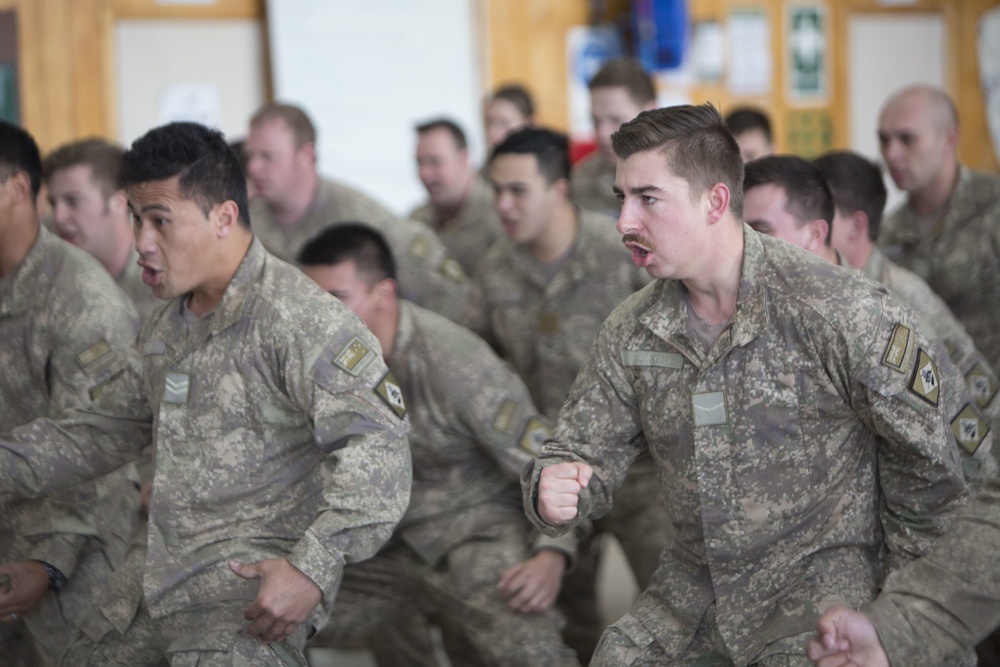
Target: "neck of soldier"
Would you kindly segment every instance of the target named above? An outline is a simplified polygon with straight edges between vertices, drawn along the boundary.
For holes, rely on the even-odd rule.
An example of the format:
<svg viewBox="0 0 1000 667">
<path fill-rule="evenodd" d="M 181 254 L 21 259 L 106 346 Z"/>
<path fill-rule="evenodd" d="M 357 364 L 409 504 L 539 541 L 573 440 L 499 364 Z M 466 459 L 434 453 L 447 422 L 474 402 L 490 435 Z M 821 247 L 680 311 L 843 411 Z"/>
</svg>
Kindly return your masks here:
<svg viewBox="0 0 1000 667">
<path fill-rule="evenodd" d="M 933 181 L 924 187 L 909 193 L 910 206 L 918 215 L 925 216 L 933 215 L 942 209 L 948 202 L 955 190 L 959 176 L 959 166 L 957 160 L 953 159 L 944 167 Z"/>
<path fill-rule="evenodd" d="M 700 272 L 696 275 L 681 279 L 688 292 L 688 299 L 696 314 L 707 323 L 714 325 L 720 324 L 731 318 L 736 309 L 741 281 L 744 252 L 744 240 L 742 223 L 733 220 L 729 213 L 714 224 L 718 227 L 711 243 L 706 244 L 705 255 L 696 267 Z"/>
<path fill-rule="evenodd" d="M 283 225 L 290 226 L 298 223 L 312 206 L 317 197 L 320 184 L 320 179 L 315 169 L 311 169 L 305 174 L 296 187 L 279 201 L 270 203 L 276 220 Z"/>
<path fill-rule="evenodd" d="M 575 241 L 578 233 L 578 217 L 576 207 L 567 199 L 563 199 L 554 206 L 549 223 L 541 234 L 528 243 L 529 250 L 536 259 L 544 265 L 553 263 L 565 256 Z"/>
<path fill-rule="evenodd" d="M 824 241 L 816 250 L 817 255 L 822 258 L 833 264 L 839 264 L 839 258 L 835 249 L 830 245 Z"/>
<path fill-rule="evenodd" d="M 868 237 L 866 232 L 859 241 L 840 250 L 848 264 L 856 269 L 863 270 L 874 248 L 874 244 Z"/>
<path fill-rule="evenodd" d="M 213 267 L 212 271 L 200 285 L 192 290 L 186 306 L 196 315 L 203 316 L 213 312 L 222 300 L 225 292 L 246 255 L 254 236 L 246 228 L 241 229 L 227 238 L 220 245 L 218 252 L 213 253 L 211 257 L 206 258 L 206 265 Z"/>
<path fill-rule="evenodd" d="M 370 328 L 382 347 L 382 355 L 385 362 L 389 365 L 394 347 L 394 343 L 398 329 L 400 303 L 398 298 L 394 297 L 386 303 L 384 308 L 379 309 Z"/>
<path fill-rule="evenodd" d="M 10 219 L 7 224 L 0 227 L 0 278 L 12 273 L 24 260 L 34 244 L 38 236 L 40 227 L 34 207 L 29 210 L 12 210 L 0 212 L 0 215 L 9 215 Z"/>
<path fill-rule="evenodd" d="M 110 251 L 106 257 L 99 259 L 107 271 L 117 282 L 125 272 L 128 261 L 132 254 L 134 246 L 134 237 L 130 227 L 127 223 L 122 227 L 116 228 L 114 237 L 109 244 Z"/>
</svg>

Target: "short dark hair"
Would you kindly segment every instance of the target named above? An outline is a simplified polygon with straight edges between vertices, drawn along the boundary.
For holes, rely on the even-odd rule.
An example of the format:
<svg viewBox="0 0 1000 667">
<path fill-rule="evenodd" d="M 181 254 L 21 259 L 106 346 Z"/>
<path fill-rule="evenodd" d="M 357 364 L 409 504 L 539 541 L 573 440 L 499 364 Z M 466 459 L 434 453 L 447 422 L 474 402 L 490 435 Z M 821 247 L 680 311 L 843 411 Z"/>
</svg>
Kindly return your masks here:
<svg viewBox="0 0 1000 667">
<path fill-rule="evenodd" d="M 41 186 L 41 161 L 39 149 L 33 137 L 25 129 L 6 121 L 0 121 L 0 182 L 4 182 L 18 172 L 24 172 L 29 178 L 33 207 Z"/>
<path fill-rule="evenodd" d="M 533 117 L 535 112 L 535 105 L 531 94 L 524 86 L 517 84 L 507 84 L 496 89 L 488 99 L 487 103 L 497 100 L 504 100 L 513 104 L 524 117 L 529 119 Z"/>
<path fill-rule="evenodd" d="M 729 112 L 725 117 L 725 123 L 729 130 L 734 136 L 742 134 L 745 132 L 755 130 L 761 130 L 769 143 L 773 141 L 771 123 L 769 117 L 761 110 L 749 107 L 739 107 Z"/>
<path fill-rule="evenodd" d="M 119 180 L 124 149 L 117 145 L 100 138 L 89 138 L 62 145 L 46 157 L 42 165 L 42 179 L 47 185 L 56 172 L 79 165 L 90 166 L 93 177 L 100 187 L 105 200 L 120 189 Z"/>
<path fill-rule="evenodd" d="M 255 112 L 250 121 L 250 126 L 253 127 L 261 123 L 273 120 L 281 120 L 288 126 L 292 133 L 296 148 L 300 147 L 306 143 L 316 143 L 317 134 L 314 124 L 303 109 L 294 105 L 274 101 L 267 103 Z"/>
<path fill-rule="evenodd" d="M 417 125 L 415 129 L 418 135 L 440 129 L 447 131 L 453 137 L 457 149 L 462 150 L 467 148 L 467 142 L 465 133 L 458 124 L 451 120 L 446 118 L 438 118 Z"/>
<path fill-rule="evenodd" d="M 335 266 L 347 261 L 354 261 L 359 273 L 365 276 L 370 287 L 385 279 L 396 280 L 396 267 L 391 250 L 383 236 L 371 226 L 359 222 L 337 223 L 326 228 L 313 237 L 306 243 L 298 254 L 297 261 L 301 266 Z"/>
<path fill-rule="evenodd" d="M 181 195 L 195 202 L 206 216 L 218 204 L 231 200 L 237 204 L 239 222 L 246 228 L 250 227 L 248 209 L 246 180 L 239 159 L 229 145 L 221 132 L 193 122 L 175 122 L 152 129 L 133 143 L 123 156 L 120 182 L 124 188 L 143 182 L 165 180 L 178 175 Z"/>
<path fill-rule="evenodd" d="M 489 159 L 491 164 L 500 154 L 527 154 L 536 156 L 539 171 L 545 178 L 547 183 L 551 184 L 561 179 L 568 179 L 570 174 L 570 163 L 568 149 L 568 141 L 566 135 L 555 131 L 543 128 L 528 127 L 514 132 L 505 137 L 494 149 Z"/>
<path fill-rule="evenodd" d="M 818 219 L 823 219 L 828 223 L 829 231 L 826 242 L 829 246 L 831 240 L 834 212 L 834 201 L 830 188 L 819 167 L 813 163 L 800 157 L 787 155 L 773 155 L 756 159 L 747 163 L 745 169 L 744 192 L 761 185 L 774 184 L 783 188 L 787 197 L 786 210 L 804 223 Z"/>
<path fill-rule="evenodd" d="M 611 87 L 624 87 L 635 104 L 643 106 L 656 99 L 655 85 L 652 78 L 637 59 L 629 57 L 620 57 L 608 61 L 597 71 L 588 84 L 588 88 L 592 91 L 596 88 Z"/>
<path fill-rule="evenodd" d="M 875 163 L 854 152 L 848 151 L 831 151 L 814 160 L 830 187 L 836 208 L 844 214 L 849 215 L 860 209 L 868 216 L 868 236 L 873 241 L 877 240 L 881 220 L 887 197 L 887 192 L 880 167 Z"/>
<path fill-rule="evenodd" d="M 625 159 L 639 152 L 658 151 L 664 155 L 668 167 L 678 176 L 688 181 L 693 196 L 702 194 L 717 183 L 724 183 L 730 191 L 729 208 L 737 218 L 742 218 L 744 167 L 738 145 L 724 124 L 718 110 L 710 104 L 696 105 L 681 105 L 644 111 L 635 118 L 623 124 L 612 136 L 612 146 L 617 157 Z"/>
</svg>

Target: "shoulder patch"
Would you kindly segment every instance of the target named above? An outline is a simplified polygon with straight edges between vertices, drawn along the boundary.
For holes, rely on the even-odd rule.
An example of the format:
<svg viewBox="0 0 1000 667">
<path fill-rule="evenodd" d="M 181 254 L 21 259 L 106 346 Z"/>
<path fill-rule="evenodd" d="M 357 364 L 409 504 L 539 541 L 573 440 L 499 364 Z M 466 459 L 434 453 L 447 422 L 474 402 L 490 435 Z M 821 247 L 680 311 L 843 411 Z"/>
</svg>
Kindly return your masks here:
<svg viewBox="0 0 1000 667">
<path fill-rule="evenodd" d="M 987 424 L 978 411 L 972 404 L 967 404 L 951 422 L 951 429 L 959 445 L 963 447 L 969 454 L 974 454 L 990 430 Z"/>
<path fill-rule="evenodd" d="M 904 363 L 906 359 L 906 353 L 911 335 L 910 329 L 901 323 L 897 323 L 894 328 L 888 344 L 882 358 L 882 364 L 900 373 L 904 373 Z"/>
<path fill-rule="evenodd" d="M 459 283 L 464 282 L 466 278 L 466 275 L 460 264 L 456 260 L 449 258 L 445 258 L 442 262 L 439 268 L 440 273 L 454 282 Z"/>
<path fill-rule="evenodd" d="M 918 348 L 917 358 L 908 387 L 911 392 L 932 406 L 937 407 L 939 396 L 939 388 L 938 372 L 934 361 L 922 348 Z"/>
<path fill-rule="evenodd" d="M 493 428 L 498 431 L 504 433 L 509 433 L 512 425 L 512 421 L 517 405 L 515 401 L 509 398 L 505 398 L 499 407 L 494 417 L 492 424 Z"/>
<path fill-rule="evenodd" d="M 540 419 L 536 417 L 531 417 L 526 424 L 519 443 L 520 447 L 535 456 L 539 455 L 542 447 L 550 435 L 551 431 L 550 427 Z"/>
<path fill-rule="evenodd" d="M 374 390 L 398 417 L 403 418 L 406 413 L 406 408 L 401 389 L 391 372 L 391 370 L 386 373 L 375 387 Z"/>
<path fill-rule="evenodd" d="M 997 381 L 981 362 L 977 362 L 968 372 L 965 376 L 966 383 L 971 394 L 980 407 L 985 407 L 992 401 L 998 390 Z"/>
<path fill-rule="evenodd" d="M 98 375 L 114 363 L 115 359 L 115 355 L 110 346 L 103 338 L 90 346 L 76 356 L 82 369 L 87 375 L 92 377 Z"/>
<path fill-rule="evenodd" d="M 423 260 L 427 258 L 430 252 L 430 242 L 423 236 L 418 236 L 412 243 L 409 248 L 408 253 L 413 256 L 421 260 Z"/>
<path fill-rule="evenodd" d="M 643 350 L 622 350 L 621 355 L 623 365 L 628 367 L 635 366 L 642 366 L 657 367 L 679 369 L 683 367 L 684 361 L 681 354 L 674 352 L 670 352 Z"/>
<path fill-rule="evenodd" d="M 333 363 L 353 376 L 357 376 L 374 360 L 376 353 L 370 348 L 358 337 L 356 335 L 334 356 Z"/>
</svg>

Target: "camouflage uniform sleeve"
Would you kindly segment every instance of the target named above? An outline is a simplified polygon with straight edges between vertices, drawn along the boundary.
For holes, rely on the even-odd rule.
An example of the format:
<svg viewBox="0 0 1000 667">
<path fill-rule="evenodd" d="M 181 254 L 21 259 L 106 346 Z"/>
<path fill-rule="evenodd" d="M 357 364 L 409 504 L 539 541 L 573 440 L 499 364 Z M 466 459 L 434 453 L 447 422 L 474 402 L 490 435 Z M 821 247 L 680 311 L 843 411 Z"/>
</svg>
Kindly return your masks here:
<svg viewBox="0 0 1000 667">
<path fill-rule="evenodd" d="M 47 370 L 50 416 L 58 416 L 74 409 L 87 409 L 114 373 L 121 368 L 136 331 L 138 323 L 134 308 L 124 298 L 95 301 L 87 291 L 58 296 L 84 301 L 59 310 L 72 312 L 71 317 L 59 323 L 57 330 L 53 331 Z M 94 515 L 98 500 L 96 482 L 74 486 L 55 494 L 50 494 L 27 507 L 19 520 L 18 532 L 32 544 L 27 559 L 46 561 L 68 577 L 72 575 L 82 549 L 89 537 L 99 534 Z"/>
<path fill-rule="evenodd" d="M 527 465 L 522 474 L 522 487 L 526 514 L 542 534 L 553 536 L 565 534 L 589 518 L 598 518 L 611 510 L 613 492 L 622 484 L 629 467 L 646 447 L 635 393 L 627 371 L 621 363 L 619 346 L 616 335 L 616 314 L 601 326 L 591 356 L 581 369 L 561 410 L 553 438 L 544 445 L 539 456 Z M 559 526 L 552 526 L 543 521 L 537 512 L 537 490 L 539 476 L 543 467 L 569 461 L 581 462 L 590 466 L 594 473 L 587 489 L 581 494 L 578 514 L 575 519 Z"/>
<path fill-rule="evenodd" d="M 37 497 L 107 473 L 135 459 L 151 439 L 151 425 L 152 419 L 142 381 L 142 361 L 137 349 L 132 345 L 108 370 L 106 381 L 98 387 L 97 399 L 89 406 L 68 408 L 54 419 L 37 419 L 6 434 L 0 434 L 0 493 L 24 498 Z"/>
<path fill-rule="evenodd" d="M 889 577 L 879 597 L 864 610 L 873 621 L 892 664 L 910 667 L 934 667 L 945 664 L 955 664 L 974 645 L 1000 624 L 1000 579 L 996 575 L 1000 550 L 1000 480 L 990 480 L 959 514 L 948 532 L 935 545 L 930 553 Z"/>
<path fill-rule="evenodd" d="M 302 359 L 301 368 L 292 368 L 287 373 L 290 394 L 312 419 L 315 445 L 329 454 L 323 506 L 287 559 L 322 588 L 326 604 L 330 604 L 339 585 L 345 563 L 368 559 L 385 543 L 407 507 L 412 476 L 409 449 L 406 439 L 409 423 L 398 386 L 384 364 L 375 338 L 360 330 L 346 345 L 326 347 Z"/>
<path fill-rule="evenodd" d="M 855 318 L 854 325 L 860 328 L 856 347 L 847 353 L 857 361 L 852 373 L 851 401 L 856 412 L 881 438 L 877 446 L 878 472 L 881 492 L 880 513 L 886 541 L 891 551 L 890 568 L 924 554 L 945 529 L 957 510 L 968 498 L 959 453 L 949 428 L 951 416 L 944 413 L 946 390 L 941 387 L 942 378 L 930 344 L 913 324 L 914 314 L 887 295 L 858 305 L 859 312 L 868 311 L 869 316 Z"/>
<path fill-rule="evenodd" d="M 467 311 L 469 302 L 474 296 L 474 287 L 459 263 L 450 254 L 438 237 L 427 225 L 409 218 L 399 218 L 388 228 L 387 236 L 397 262 L 401 295 L 406 299 L 455 321 L 461 321 Z"/>
</svg>

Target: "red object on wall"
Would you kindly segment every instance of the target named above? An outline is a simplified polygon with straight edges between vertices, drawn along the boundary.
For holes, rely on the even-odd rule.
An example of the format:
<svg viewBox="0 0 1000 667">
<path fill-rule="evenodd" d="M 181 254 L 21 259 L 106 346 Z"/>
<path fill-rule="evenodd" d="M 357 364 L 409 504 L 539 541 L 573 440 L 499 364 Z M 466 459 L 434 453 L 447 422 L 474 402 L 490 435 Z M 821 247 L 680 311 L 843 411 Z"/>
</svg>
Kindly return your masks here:
<svg viewBox="0 0 1000 667">
<path fill-rule="evenodd" d="M 584 141 L 571 141 L 569 151 L 571 164 L 575 164 L 593 152 L 597 149 L 596 141 L 592 139 Z"/>
</svg>

